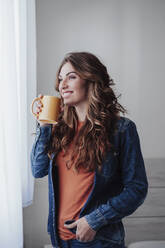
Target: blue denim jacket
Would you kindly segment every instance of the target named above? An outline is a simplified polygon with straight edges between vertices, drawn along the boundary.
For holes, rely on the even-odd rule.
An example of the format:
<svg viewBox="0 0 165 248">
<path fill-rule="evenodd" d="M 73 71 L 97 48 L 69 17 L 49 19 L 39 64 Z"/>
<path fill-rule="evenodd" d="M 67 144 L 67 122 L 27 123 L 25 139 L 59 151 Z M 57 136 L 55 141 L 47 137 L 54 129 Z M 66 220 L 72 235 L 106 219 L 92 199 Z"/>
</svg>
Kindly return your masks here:
<svg viewBox="0 0 165 248">
<path fill-rule="evenodd" d="M 117 131 L 110 137 L 114 147 L 114 149 L 107 153 L 105 160 L 104 160 L 101 172 L 95 170 L 94 187 L 80 213 L 80 218 L 84 216 L 89 224 L 96 231 L 96 238 L 109 241 L 109 242 L 117 244 L 124 244 L 125 231 L 122 222 L 122 218 L 131 214 L 143 203 L 146 197 L 148 189 L 148 183 L 143 159 L 141 151 L 139 137 L 137 132 L 135 123 L 126 117 L 120 117 L 120 118 L 117 124 Z M 36 137 L 31 152 L 31 163 L 32 173 L 35 178 L 40 178 L 48 175 L 49 189 L 49 205 L 48 228 L 48 232 L 50 235 L 53 247 L 58 247 L 57 221 L 58 211 L 57 213 L 58 189 L 58 179 L 57 166 L 52 166 L 53 159 L 57 153 L 54 152 L 53 156 L 50 160 L 45 150 L 45 146 L 50 139 L 51 133 L 52 125 L 42 126 L 38 125 L 36 131 Z M 53 172 L 54 177 L 51 176 Z"/>
</svg>

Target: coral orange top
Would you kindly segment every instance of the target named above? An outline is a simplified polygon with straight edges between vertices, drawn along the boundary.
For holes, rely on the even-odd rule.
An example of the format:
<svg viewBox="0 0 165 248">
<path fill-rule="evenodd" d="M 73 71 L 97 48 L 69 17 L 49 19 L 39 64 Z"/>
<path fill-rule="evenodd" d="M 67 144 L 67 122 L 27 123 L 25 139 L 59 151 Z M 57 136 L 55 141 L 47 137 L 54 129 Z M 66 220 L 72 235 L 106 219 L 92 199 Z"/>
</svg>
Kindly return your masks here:
<svg viewBox="0 0 165 248">
<path fill-rule="evenodd" d="M 87 172 L 82 169 L 81 168 L 78 174 L 76 174 L 78 173 L 72 169 L 74 168 L 67 169 L 65 161 L 66 161 L 70 158 L 72 151 L 73 143 L 71 143 L 68 148 L 69 149 L 67 154 L 64 158 L 63 155 L 63 151 L 60 152 L 57 156 L 56 164 L 58 165 L 59 181 L 59 203 L 58 226 L 58 230 L 60 238 L 64 240 L 73 239 L 77 238 L 75 234 L 74 234 L 68 229 L 64 227 L 64 222 L 67 220 L 78 219 L 81 209 L 85 203 L 92 189 L 94 180 L 94 172 Z M 83 122 L 79 122 L 78 127 L 77 134 L 83 123 Z"/>
</svg>

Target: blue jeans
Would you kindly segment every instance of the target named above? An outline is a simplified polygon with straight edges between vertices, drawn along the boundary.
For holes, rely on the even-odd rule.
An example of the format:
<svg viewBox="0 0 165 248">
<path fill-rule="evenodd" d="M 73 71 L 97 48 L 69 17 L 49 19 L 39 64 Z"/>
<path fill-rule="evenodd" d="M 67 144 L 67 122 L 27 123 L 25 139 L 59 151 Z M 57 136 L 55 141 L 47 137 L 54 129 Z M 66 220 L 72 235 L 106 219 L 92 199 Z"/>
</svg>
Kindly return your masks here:
<svg viewBox="0 0 165 248">
<path fill-rule="evenodd" d="M 92 241 L 86 242 L 81 242 L 75 239 L 71 240 L 69 240 L 63 241 L 65 240 L 60 240 L 60 248 L 125 248 L 125 246 L 111 243 L 107 242 L 108 241 L 96 240 L 96 239 Z"/>
</svg>

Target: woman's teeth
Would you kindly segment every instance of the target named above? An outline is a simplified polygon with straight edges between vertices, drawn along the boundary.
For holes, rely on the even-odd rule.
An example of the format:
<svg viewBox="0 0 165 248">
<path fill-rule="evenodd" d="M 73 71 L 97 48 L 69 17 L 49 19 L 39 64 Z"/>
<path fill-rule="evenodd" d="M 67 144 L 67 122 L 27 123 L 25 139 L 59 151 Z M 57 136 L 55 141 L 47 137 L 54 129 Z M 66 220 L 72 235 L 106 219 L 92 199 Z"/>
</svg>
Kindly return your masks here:
<svg viewBox="0 0 165 248">
<path fill-rule="evenodd" d="M 64 92 L 63 95 L 64 97 L 69 96 L 72 94 L 72 91 L 66 91 L 68 92 Z"/>
</svg>

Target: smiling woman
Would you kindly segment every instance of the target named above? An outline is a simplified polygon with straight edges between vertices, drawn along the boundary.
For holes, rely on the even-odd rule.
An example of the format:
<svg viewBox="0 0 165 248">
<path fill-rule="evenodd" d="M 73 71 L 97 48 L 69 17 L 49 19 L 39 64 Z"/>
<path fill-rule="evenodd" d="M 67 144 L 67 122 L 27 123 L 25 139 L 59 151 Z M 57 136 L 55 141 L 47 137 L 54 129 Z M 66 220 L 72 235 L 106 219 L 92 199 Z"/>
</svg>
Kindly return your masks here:
<svg viewBox="0 0 165 248">
<path fill-rule="evenodd" d="M 125 234 L 122 222 L 122 218 L 133 213 L 143 202 L 146 196 L 148 188 L 148 183 L 138 135 L 135 123 L 129 119 L 119 115 L 127 112 L 119 103 L 118 98 L 111 87 L 115 84 L 108 73 L 106 68 L 96 56 L 90 53 L 84 52 L 74 52 L 66 55 L 57 72 L 56 83 L 55 87 L 60 93 L 62 101 L 62 110 L 56 125 L 38 126 L 36 139 L 31 152 L 31 160 L 32 170 L 34 177 L 38 177 L 49 176 L 49 210 L 48 227 L 53 247 L 65 247 L 76 248 L 80 247 L 89 248 L 125 248 Z"/>
<path fill-rule="evenodd" d="M 87 111 L 88 99 L 88 90 L 87 85 L 85 80 L 81 78 L 79 74 L 75 71 L 71 63 L 67 62 L 61 69 L 59 77 L 59 90 L 61 95 L 63 99 L 64 104 L 68 105 L 69 106 L 75 106 L 77 114 L 80 116 L 80 120 L 82 121 L 85 119 L 85 115 L 82 115 L 82 112 L 85 108 Z"/>
</svg>

